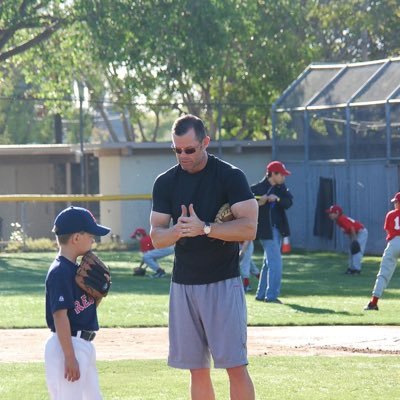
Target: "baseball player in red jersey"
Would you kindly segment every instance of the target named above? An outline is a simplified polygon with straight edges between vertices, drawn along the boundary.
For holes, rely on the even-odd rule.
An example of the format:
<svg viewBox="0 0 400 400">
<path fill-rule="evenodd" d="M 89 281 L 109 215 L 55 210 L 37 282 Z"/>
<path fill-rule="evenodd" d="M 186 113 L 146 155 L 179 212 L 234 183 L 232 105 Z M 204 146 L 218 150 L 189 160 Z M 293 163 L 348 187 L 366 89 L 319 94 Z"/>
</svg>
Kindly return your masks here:
<svg viewBox="0 0 400 400">
<path fill-rule="evenodd" d="M 382 257 L 379 270 L 372 293 L 372 298 L 364 310 L 374 310 L 378 311 L 378 301 L 382 296 L 384 291 L 388 285 L 397 266 L 397 260 L 400 256 L 400 191 L 390 200 L 394 203 L 394 210 L 388 212 L 385 218 L 384 227 L 387 233 L 386 240 L 388 241 Z"/>
<path fill-rule="evenodd" d="M 366 244 L 368 237 L 368 232 L 362 223 L 351 218 L 343 214 L 343 211 L 341 207 L 337 205 L 333 205 L 328 209 L 326 210 L 331 220 L 335 221 L 337 225 L 341 228 L 344 233 L 350 237 L 350 241 L 357 240 L 360 246 L 360 251 L 354 255 L 350 253 L 349 260 L 349 265 L 345 273 L 353 275 L 356 274 L 360 274 L 361 270 L 362 259 L 364 254 Z"/>
<path fill-rule="evenodd" d="M 158 260 L 164 257 L 166 257 L 174 253 L 174 246 L 167 247 L 160 249 L 155 249 L 152 242 L 150 235 L 149 236 L 144 228 L 138 228 L 132 233 L 131 238 L 134 238 L 139 241 L 140 250 L 143 254 L 142 260 L 138 268 L 141 268 L 145 264 L 151 268 L 154 272 L 150 277 L 157 278 L 161 278 L 167 275 L 164 269 L 159 266 Z"/>
</svg>

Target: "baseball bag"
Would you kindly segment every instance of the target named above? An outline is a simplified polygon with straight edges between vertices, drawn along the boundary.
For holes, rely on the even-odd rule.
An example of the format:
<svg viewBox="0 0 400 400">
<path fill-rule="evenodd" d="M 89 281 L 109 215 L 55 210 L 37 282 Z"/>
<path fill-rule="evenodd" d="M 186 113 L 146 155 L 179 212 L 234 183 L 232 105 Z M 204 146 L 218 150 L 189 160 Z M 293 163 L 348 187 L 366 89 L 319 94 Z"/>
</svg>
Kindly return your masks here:
<svg viewBox="0 0 400 400">
<path fill-rule="evenodd" d="M 133 275 L 136 276 L 145 276 L 146 272 L 146 269 L 141 267 L 137 267 L 133 269 Z"/>
<path fill-rule="evenodd" d="M 226 203 L 221 206 L 216 215 L 214 222 L 218 223 L 222 223 L 234 220 L 235 218 L 231 210 L 229 203 Z"/>
<path fill-rule="evenodd" d="M 75 281 L 79 287 L 96 300 L 100 300 L 104 297 L 106 297 L 110 289 L 111 283 L 111 279 L 110 270 L 99 257 L 95 255 L 92 251 L 89 251 L 83 255 L 75 277 Z"/>
<path fill-rule="evenodd" d="M 350 245 L 350 251 L 352 255 L 359 253 L 361 250 L 359 242 L 357 240 L 353 240 Z"/>
</svg>

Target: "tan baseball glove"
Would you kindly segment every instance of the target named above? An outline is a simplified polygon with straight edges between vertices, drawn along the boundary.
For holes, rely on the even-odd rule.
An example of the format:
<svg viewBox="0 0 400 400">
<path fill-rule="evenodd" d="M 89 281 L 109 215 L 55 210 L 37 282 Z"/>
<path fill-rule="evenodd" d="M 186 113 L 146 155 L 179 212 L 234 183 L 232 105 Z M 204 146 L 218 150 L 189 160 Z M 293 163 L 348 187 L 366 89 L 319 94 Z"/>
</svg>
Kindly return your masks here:
<svg viewBox="0 0 400 400">
<path fill-rule="evenodd" d="M 108 293 L 111 286 L 111 280 L 110 269 L 106 266 L 102 260 L 91 251 L 89 251 L 83 255 L 75 279 L 78 286 L 97 301 L 98 301 L 107 296 Z"/>
<path fill-rule="evenodd" d="M 231 210 L 229 203 L 226 203 L 222 205 L 218 211 L 216 216 L 214 222 L 218 223 L 222 223 L 234 220 L 235 218 Z"/>
</svg>

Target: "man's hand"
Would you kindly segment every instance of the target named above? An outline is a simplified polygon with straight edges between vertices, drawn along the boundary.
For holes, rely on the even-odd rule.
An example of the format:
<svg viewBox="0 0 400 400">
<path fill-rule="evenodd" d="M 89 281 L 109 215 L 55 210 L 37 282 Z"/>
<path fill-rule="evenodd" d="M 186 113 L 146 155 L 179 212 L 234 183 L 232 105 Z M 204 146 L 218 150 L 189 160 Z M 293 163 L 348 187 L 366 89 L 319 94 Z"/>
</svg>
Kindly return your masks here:
<svg viewBox="0 0 400 400">
<path fill-rule="evenodd" d="M 200 220 L 194 210 L 193 204 L 189 204 L 189 209 L 188 211 L 185 205 L 181 205 L 182 213 L 177 222 L 176 226 L 179 232 L 180 237 L 195 237 L 204 234 L 203 227 L 204 229 L 204 222 Z M 189 210 L 189 215 L 187 214 Z"/>
</svg>

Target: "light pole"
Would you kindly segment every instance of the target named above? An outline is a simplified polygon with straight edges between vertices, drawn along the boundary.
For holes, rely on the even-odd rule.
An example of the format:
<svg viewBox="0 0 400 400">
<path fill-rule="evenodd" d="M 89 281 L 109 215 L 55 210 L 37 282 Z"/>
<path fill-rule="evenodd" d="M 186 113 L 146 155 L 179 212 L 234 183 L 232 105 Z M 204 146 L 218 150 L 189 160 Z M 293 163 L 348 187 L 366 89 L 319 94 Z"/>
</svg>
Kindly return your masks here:
<svg viewBox="0 0 400 400">
<path fill-rule="evenodd" d="M 83 110 L 84 90 L 84 86 L 82 82 L 78 81 L 79 103 L 79 130 L 80 152 L 80 170 L 81 190 L 81 194 L 87 194 L 86 185 L 86 166 L 84 150 L 83 139 Z"/>
</svg>

